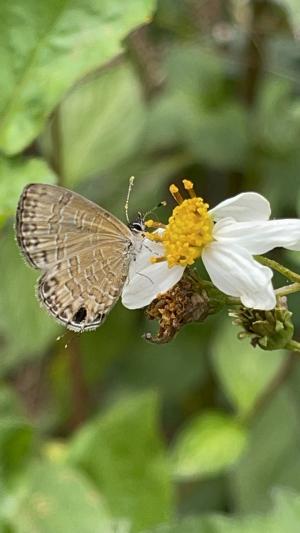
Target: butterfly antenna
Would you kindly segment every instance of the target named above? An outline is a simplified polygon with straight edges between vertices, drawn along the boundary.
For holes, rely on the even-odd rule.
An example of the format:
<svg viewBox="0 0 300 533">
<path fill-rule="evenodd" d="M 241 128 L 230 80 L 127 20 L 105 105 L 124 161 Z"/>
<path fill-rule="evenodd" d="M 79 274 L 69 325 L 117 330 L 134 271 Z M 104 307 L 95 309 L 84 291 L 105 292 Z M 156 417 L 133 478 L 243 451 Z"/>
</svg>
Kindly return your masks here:
<svg viewBox="0 0 300 533">
<path fill-rule="evenodd" d="M 129 202 L 130 196 L 134 183 L 135 177 L 133 176 L 132 175 L 129 179 L 129 184 L 128 189 L 127 196 L 124 208 L 125 208 L 125 215 L 128 225 L 130 222 L 129 216 L 128 214 Z"/>
<path fill-rule="evenodd" d="M 162 201 L 153 208 L 145 213 L 143 218 L 146 219 L 146 217 L 154 212 L 159 208 L 161 207 L 165 207 L 167 206 L 167 202 L 166 201 Z"/>
</svg>

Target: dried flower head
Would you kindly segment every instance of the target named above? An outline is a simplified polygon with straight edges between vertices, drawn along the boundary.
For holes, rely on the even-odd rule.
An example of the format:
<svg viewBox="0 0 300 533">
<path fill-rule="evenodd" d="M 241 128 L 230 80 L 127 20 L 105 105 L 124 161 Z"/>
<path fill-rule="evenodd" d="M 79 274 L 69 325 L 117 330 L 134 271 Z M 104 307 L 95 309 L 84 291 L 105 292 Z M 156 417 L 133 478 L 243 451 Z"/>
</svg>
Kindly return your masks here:
<svg viewBox="0 0 300 533">
<path fill-rule="evenodd" d="M 184 325 L 193 322 L 203 322 L 212 310 L 207 292 L 204 288 L 200 289 L 197 286 L 192 276 L 185 274 L 181 280 L 172 288 L 164 294 L 158 295 L 156 299 L 149 305 L 146 311 L 147 317 L 151 320 L 158 320 L 159 324 L 159 330 L 157 335 L 153 336 L 149 333 L 145 334 L 145 339 L 157 343 L 164 343 L 169 342 Z"/>
</svg>

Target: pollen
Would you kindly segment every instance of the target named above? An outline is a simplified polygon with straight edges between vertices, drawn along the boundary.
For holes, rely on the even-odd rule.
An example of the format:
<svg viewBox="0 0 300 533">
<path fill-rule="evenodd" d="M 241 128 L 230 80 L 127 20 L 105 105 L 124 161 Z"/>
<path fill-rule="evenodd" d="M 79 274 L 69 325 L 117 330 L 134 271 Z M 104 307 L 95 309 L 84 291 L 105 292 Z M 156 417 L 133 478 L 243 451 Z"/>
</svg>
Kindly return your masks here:
<svg viewBox="0 0 300 533">
<path fill-rule="evenodd" d="M 184 199 L 175 185 L 170 185 L 170 192 L 179 204 L 175 207 L 166 227 L 164 232 L 156 233 L 147 233 L 147 238 L 162 244 L 164 248 L 164 256 L 157 258 L 153 258 L 153 262 L 167 261 L 170 268 L 176 265 L 186 266 L 191 265 L 200 257 L 204 247 L 213 240 L 213 222 L 211 217 L 208 212 L 209 205 L 200 197 L 197 197 L 194 191 L 193 183 L 187 180 L 183 180 L 184 188 L 188 191 L 190 198 Z M 149 227 L 153 227 L 150 222 Z"/>
</svg>

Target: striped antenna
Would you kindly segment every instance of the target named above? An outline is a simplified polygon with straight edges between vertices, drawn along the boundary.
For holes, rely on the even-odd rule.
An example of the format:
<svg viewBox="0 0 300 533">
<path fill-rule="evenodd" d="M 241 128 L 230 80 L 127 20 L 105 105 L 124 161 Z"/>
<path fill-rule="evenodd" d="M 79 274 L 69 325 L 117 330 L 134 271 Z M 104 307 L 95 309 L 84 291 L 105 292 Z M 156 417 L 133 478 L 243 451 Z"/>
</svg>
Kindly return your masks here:
<svg viewBox="0 0 300 533">
<path fill-rule="evenodd" d="M 125 214 L 128 225 L 130 222 L 128 212 L 130 195 L 134 184 L 135 177 L 133 176 L 132 175 L 129 179 L 129 184 L 128 189 L 127 196 L 124 208 L 125 208 Z"/>
</svg>

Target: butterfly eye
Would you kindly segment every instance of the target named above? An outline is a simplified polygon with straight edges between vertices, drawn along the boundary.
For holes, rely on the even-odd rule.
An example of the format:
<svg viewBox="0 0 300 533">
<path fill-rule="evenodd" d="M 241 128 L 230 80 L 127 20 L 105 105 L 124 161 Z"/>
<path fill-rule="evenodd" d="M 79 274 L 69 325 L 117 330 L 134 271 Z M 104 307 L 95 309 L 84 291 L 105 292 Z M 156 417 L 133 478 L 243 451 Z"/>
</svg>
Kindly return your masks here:
<svg viewBox="0 0 300 533">
<path fill-rule="evenodd" d="M 129 225 L 129 229 L 130 227 L 131 231 L 141 232 L 145 230 L 145 226 L 143 218 L 142 219 L 141 217 L 136 220 L 132 222 Z"/>
<path fill-rule="evenodd" d="M 73 321 L 78 324 L 82 322 L 85 318 L 87 314 L 85 307 L 80 307 L 73 317 Z"/>
</svg>

